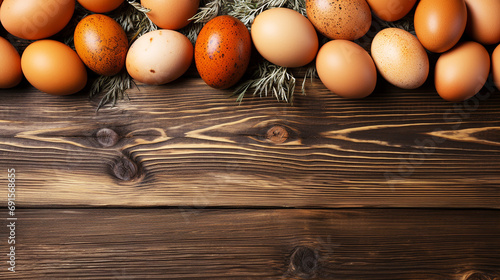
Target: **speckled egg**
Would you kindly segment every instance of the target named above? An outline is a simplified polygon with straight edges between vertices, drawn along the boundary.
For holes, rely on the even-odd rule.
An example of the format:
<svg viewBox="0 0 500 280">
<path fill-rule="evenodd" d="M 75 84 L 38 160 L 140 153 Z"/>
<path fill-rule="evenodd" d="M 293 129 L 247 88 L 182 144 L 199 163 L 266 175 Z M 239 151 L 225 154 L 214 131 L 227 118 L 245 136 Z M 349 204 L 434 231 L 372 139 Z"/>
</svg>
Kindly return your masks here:
<svg viewBox="0 0 500 280">
<path fill-rule="evenodd" d="M 414 18 L 414 25 L 416 34 L 421 43 L 427 50 L 438 53 L 444 52 L 452 48 L 460 39 L 466 28 L 467 16 L 467 10 L 464 0 L 421 0 L 416 7 Z"/>
<path fill-rule="evenodd" d="M 309 19 L 318 31 L 325 36 L 331 39 L 336 39 L 355 40 L 365 35 L 368 31 L 371 25 L 371 20 L 372 20 L 370 7 L 365 0 L 306 0 L 306 10 Z"/>
<path fill-rule="evenodd" d="M 122 70 L 125 64 L 126 55 L 128 50 L 128 40 L 125 32 L 121 26 L 113 19 L 105 15 L 99 14 L 92 14 L 82 19 L 78 24 L 74 33 L 74 38 L 75 48 L 78 54 L 87 67 L 98 74 L 107 76 L 111 76 L 116 74 Z"/>
<path fill-rule="evenodd" d="M 373 40 L 371 48 L 371 54 L 379 72 L 389 82 L 398 87 L 406 89 L 414 89 L 420 87 L 427 79 L 429 72 L 429 61 L 427 53 L 416 37 L 404 30 L 396 28 L 388 28 L 377 33 Z"/>
<path fill-rule="evenodd" d="M 457 102 L 466 100 L 472 97 L 479 92 L 486 82 L 490 71 L 490 58 L 488 52 L 481 44 L 471 41 L 460 43 L 450 50 L 442 54 L 436 62 L 435 71 L 435 86 L 438 93 L 442 98 L 448 101 Z"/>
<path fill-rule="evenodd" d="M 248 29 L 241 21 L 236 18 L 231 16 L 223 15 L 210 20 L 203 28 L 199 34 L 195 46 L 195 59 L 196 67 L 202 79 L 210 86 L 219 89 L 225 89 L 230 87 L 237 83 L 242 77 L 246 71 L 250 60 L 251 50 L 251 38 Z"/>
<path fill-rule="evenodd" d="M 189 68 L 193 59 L 193 46 L 191 42 L 185 35 L 173 30 L 155 30 L 147 33 L 138 38 L 131 46 L 128 52 L 126 62 L 126 67 L 129 74 L 136 80 L 147 84 L 154 85 L 166 84 L 175 80 L 182 76 Z"/>
<path fill-rule="evenodd" d="M 376 16 L 383 20 L 391 22 L 401 19 L 408 14 L 415 4 L 417 0 L 367 0 L 370 7 Z"/>
</svg>

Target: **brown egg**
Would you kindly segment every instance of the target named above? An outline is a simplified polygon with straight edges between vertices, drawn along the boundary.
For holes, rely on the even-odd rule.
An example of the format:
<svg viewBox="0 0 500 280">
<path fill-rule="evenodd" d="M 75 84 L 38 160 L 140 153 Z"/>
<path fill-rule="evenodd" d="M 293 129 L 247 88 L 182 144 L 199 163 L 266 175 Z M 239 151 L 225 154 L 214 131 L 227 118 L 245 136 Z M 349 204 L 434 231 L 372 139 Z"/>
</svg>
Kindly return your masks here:
<svg viewBox="0 0 500 280">
<path fill-rule="evenodd" d="M 383 20 L 391 22 L 396 21 L 401 19 L 408 14 L 415 4 L 417 0 L 367 0 L 370 7 L 377 17 Z"/>
<path fill-rule="evenodd" d="M 92 14 L 82 19 L 78 24 L 74 33 L 74 38 L 75 48 L 82 61 L 93 71 L 101 75 L 110 76 L 117 74 L 124 67 L 126 56 L 128 49 L 128 40 L 125 32 L 121 26 L 113 19 L 105 15 L 99 14 Z"/>
<path fill-rule="evenodd" d="M 465 0 L 467 7 L 467 12 L 468 16 L 467 23 L 467 33 L 476 41 L 486 45 L 500 43 L 500 0 Z"/>
<path fill-rule="evenodd" d="M 488 77 L 490 69 L 490 58 L 488 52 L 480 43 L 472 42 L 464 42 L 459 44 L 447 52 L 442 54 L 437 61 L 435 69 L 435 84 L 437 92 L 444 100 L 457 102 L 465 100 L 470 98 L 477 94 L 484 85 Z"/>
<path fill-rule="evenodd" d="M 385 79 L 392 84 L 398 87 L 406 89 L 414 89 L 420 87 L 427 79 L 429 72 L 429 60 L 426 52 L 416 37 L 404 30 L 396 28 L 388 28 L 377 33 L 372 42 L 371 50 L 371 54 L 378 70 Z"/>
<path fill-rule="evenodd" d="M 0 70 L 0 88 L 11 88 L 17 85 L 21 82 L 23 76 L 21 68 L 21 59 L 19 54 L 12 44 L 7 40 L 0 36 L 0 56 L 2 59 Z"/>
<path fill-rule="evenodd" d="M 318 51 L 319 45 L 317 33 L 309 20 L 299 13 L 291 9 L 285 8 L 273 8 L 263 12 L 256 17 L 251 27 L 251 33 L 252 39 L 257 50 L 264 58 L 274 64 L 285 67 L 301 67 L 313 61 Z"/>
<path fill-rule="evenodd" d="M 75 4 L 75 0 L 5 0 L 2 4 L 0 11 L 0 16 L 2 24 L 7 31 L 13 35 L 24 39 L 35 40 L 49 37 L 61 31 L 69 22 L 73 15 Z"/>
<path fill-rule="evenodd" d="M 107 1 L 99 0 L 78 0 L 79 3 L 86 9 L 95 13 L 105 13 L 110 12 L 118 8 L 124 1 L 125 0 L 105 0 Z"/>
<path fill-rule="evenodd" d="M 417 6 L 414 17 L 414 25 L 416 34 L 421 43 L 427 50 L 438 53 L 444 52 L 452 48 L 460 39 L 465 30 L 467 19 L 467 10 L 464 0 L 421 0 Z"/>
<path fill-rule="evenodd" d="M 210 86 L 219 89 L 225 89 L 230 87 L 237 83 L 243 76 L 249 64 L 251 52 L 251 38 L 247 28 L 241 21 L 236 18 L 231 16 L 223 15 L 210 20 L 203 28 L 199 34 L 195 46 L 195 59 L 196 67 L 202 79 Z"/>
<path fill-rule="evenodd" d="M 68 46 L 60 42 L 51 40 L 41 40 L 33 43 L 28 46 L 23 53 L 21 60 L 22 70 L 29 83 L 39 90 L 54 95 L 66 95 L 75 93 L 81 90 L 85 87 L 87 80 L 87 73 L 84 65 L 76 53 Z"/>
<path fill-rule="evenodd" d="M 177 30 L 187 25 L 190 21 L 189 19 L 195 15 L 199 7 L 199 0 L 141 0 L 141 5 L 152 10 L 146 14 L 151 20 L 154 23 L 160 28 L 165 29 Z"/>
<path fill-rule="evenodd" d="M 338 39 L 355 40 L 365 35 L 368 31 L 371 25 L 371 11 L 368 4 L 365 0 L 306 0 L 306 9 L 308 18 L 319 32 L 330 39 Z"/>
<path fill-rule="evenodd" d="M 346 40 L 332 40 L 321 47 L 316 60 L 316 66 L 318 75 L 325 86 L 337 95 L 347 98 L 363 98 L 371 94 L 375 88 L 377 79 L 377 72 L 373 61 L 369 54 L 362 48 L 354 42 Z"/>
<path fill-rule="evenodd" d="M 500 90 L 500 45 L 498 45 L 495 49 L 492 55 L 492 74 L 494 82 L 497 88 Z"/>
</svg>

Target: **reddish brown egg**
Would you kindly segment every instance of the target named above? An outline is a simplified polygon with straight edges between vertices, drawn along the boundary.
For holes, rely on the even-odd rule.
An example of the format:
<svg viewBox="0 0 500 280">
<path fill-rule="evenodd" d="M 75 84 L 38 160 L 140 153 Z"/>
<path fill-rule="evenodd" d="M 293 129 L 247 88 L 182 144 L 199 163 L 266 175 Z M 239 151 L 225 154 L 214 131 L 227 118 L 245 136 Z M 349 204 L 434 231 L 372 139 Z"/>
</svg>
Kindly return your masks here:
<svg viewBox="0 0 500 280">
<path fill-rule="evenodd" d="M 370 7 L 376 16 L 383 20 L 392 22 L 401 19 L 408 14 L 415 4 L 417 0 L 367 0 Z"/>
<path fill-rule="evenodd" d="M 74 41 L 76 50 L 78 54 L 87 67 L 93 71 L 101 75 L 111 76 L 117 74 L 124 67 L 126 56 L 128 49 L 128 40 L 125 32 L 121 26 L 113 19 L 105 15 L 99 14 L 94 14 L 86 17 L 79 22 L 74 33 Z"/>
<path fill-rule="evenodd" d="M 105 13 L 110 12 L 118 8 L 124 1 L 125 0 L 105 0 L 107 1 L 99 0 L 78 0 L 79 3 L 86 9 L 95 13 Z"/>
<path fill-rule="evenodd" d="M 230 87 L 237 83 L 243 76 L 249 64 L 251 51 L 251 39 L 250 34 L 246 26 L 239 20 L 234 17 L 225 15 L 214 18 L 205 25 L 198 36 L 195 47 L 195 57 L 196 67 L 202 79 L 210 86 L 219 89 L 225 89 Z"/>
<path fill-rule="evenodd" d="M 414 16 L 414 25 L 416 34 L 419 40 L 426 49 L 432 52 L 442 53 L 452 48 L 460 39 L 466 28 L 467 16 L 467 10 L 464 0 L 421 0 L 418 4 Z"/>
</svg>

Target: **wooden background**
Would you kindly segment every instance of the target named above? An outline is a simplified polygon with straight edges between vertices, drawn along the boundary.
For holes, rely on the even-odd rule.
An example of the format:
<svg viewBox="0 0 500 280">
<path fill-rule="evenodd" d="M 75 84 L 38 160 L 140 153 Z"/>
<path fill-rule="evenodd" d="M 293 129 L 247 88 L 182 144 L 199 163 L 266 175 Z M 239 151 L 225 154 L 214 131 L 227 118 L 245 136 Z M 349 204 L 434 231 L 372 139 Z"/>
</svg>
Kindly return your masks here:
<svg viewBox="0 0 500 280">
<path fill-rule="evenodd" d="M 306 84 L 307 96 L 297 92 L 293 105 L 278 102 L 272 98 L 247 97 L 240 105 L 230 96 L 231 92 L 211 89 L 193 71 L 172 84 L 155 87 L 140 84 L 128 92 L 130 99 L 95 113 L 99 99 L 89 100 L 87 92 L 61 97 L 46 95 L 24 84 L 14 89 L 0 91 L 0 166 L 2 182 L 0 197 L 7 218 L 7 168 L 15 168 L 17 183 L 16 274 L 7 271 L 7 227 L 1 226 L 1 279 L 414 279 L 500 280 L 500 96 L 490 80 L 477 97 L 466 102 L 454 104 L 441 100 L 429 81 L 421 89 L 408 91 L 396 89 L 380 79 L 375 93 L 363 100 L 342 99 L 329 92 L 318 80 Z"/>
</svg>

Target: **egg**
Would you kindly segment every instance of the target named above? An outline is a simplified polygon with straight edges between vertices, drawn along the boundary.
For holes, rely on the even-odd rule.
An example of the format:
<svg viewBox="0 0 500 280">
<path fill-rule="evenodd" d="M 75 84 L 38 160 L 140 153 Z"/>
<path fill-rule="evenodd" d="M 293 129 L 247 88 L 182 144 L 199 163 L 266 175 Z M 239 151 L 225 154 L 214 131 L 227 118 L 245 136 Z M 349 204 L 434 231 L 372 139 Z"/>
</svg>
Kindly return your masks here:
<svg viewBox="0 0 500 280">
<path fill-rule="evenodd" d="M 372 41 L 371 52 L 374 62 L 382 77 L 392 84 L 400 88 L 407 89 L 414 89 L 420 87 L 427 79 L 429 72 L 429 61 L 427 53 L 416 37 L 404 30 L 397 28 L 387 28 L 377 33 Z"/>
<path fill-rule="evenodd" d="M 456 102 L 466 100 L 474 96 L 485 84 L 489 74 L 490 68 L 490 58 L 486 49 L 480 43 L 470 41 L 461 43 L 439 57 L 436 63 L 435 70 L 435 86 L 438 93 L 444 100 Z"/>
<path fill-rule="evenodd" d="M 21 60 L 22 70 L 29 83 L 39 90 L 54 95 L 66 95 L 75 93 L 81 90 L 85 87 L 87 80 L 87 74 L 86 69 L 76 52 L 66 45 L 60 42 L 52 40 L 39 40 L 29 45 L 22 54 Z"/>
<path fill-rule="evenodd" d="M 491 64 L 492 70 L 492 74 L 493 80 L 497 88 L 500 90 L 500 45 L 498 45 L 495 49 L 492 54 L 492 60 Z"/>
<path fill-rule="evenodd" d="M 460 39 L 465 30 L 467 21 L 467 10 L 464 0 L 442 0 L 438 1 L 432 0 L 421 0 L 417 6 L 414 17 L 414 26 L 417 37 L 425 48 L 431 52 L 442 53 L 452 48 Z"/>
<path fill-rule="evenodd" d="M 373 61 L 369 54 L 361 47 L 352 41 L 338 39 L 330 41 L 321 47 L 318 53 L 316 61 L 316 66 L 318 75 L 323 84 L 331 91 L 340 96 L 347 98 L 363 98 L 371 94 L 375 89 L 377 78 L 377 72 Z"/>
<path fill-rule="evenodd" d="M 34 40 L 46 38 L 56 34 L 64 28 L 69 22 L 73 15 L 75 7 L 75 0 L 4 0 L 0 13 L 1 23 L 8 32 L 17 37 L 30 40 Z"/>
<path fill-rule="evenodd" d="M 74 35 L 74 42 L 76 51 L 86 66 L 96 73 L 101 75 L 110 76 L 117 74 L 124 68 L 126 56 L 128 49 L 128 40 L 125 32 L 121 26 L 113 19 L 105 15 L 99 14 L 92 14 L 82 19 L 75 28 Z"/>
<path fill-rule="evenodd" d="M 86 9 L 95 13 L 106 13 L 114 10 L 118 8 L 124 1 L 125 0 L 105 0 L 107 1 L 99 0 L 78 0 L 79 3 Z"/>
<path fill-rule="evenodd" d="M 192 62 L 193 56 L 193 46 L 189 39 L 184 35 L 176 31 L 170 30 L 155 30 L 147 33 L 138 38 L 131 46 L 126 57 L 126 67 L 130 76 L 136 80 L 146 84 L 155 85 L 165 84 L 174 81 L 183 75 L 189 68 Z"/>
<path fill-rule="evenodd" d="M 245 73 L 250 61 L 251 53 L 251 38 L 247 28 L 241 21 L 236 18 L 231 16 L 224 15 L 216 17 L 208 22 L 203 28 L 198 36 L 195 47 L 195 61 L 198 72 L 203 80 L 210 86 L 219 89 L 226 89 L 237 83 Z"/>
<path fill-rule="evenodd" d="M 323 35 L 331 39 L 338 39 L 355 40 L 365 35 L 371 27 L 371 11 L 369 6 L 365 0 L 306 0 L 306 11 L 308 17 L 316 29 Z"/>
<path fill-rule="evenodd" d="M 367 0 L 370 7 L 376 16 L 385 21 L 390 21 L 388 22 L 396 21 L 401 19 L 408 14 L 415 4 L 417 0 Z"/>
<path fill-rule="evenodd" d="M 23 76 L 21 68 L 21 59 L 19 54 L 12 44 L 7 40 L 0 36 L 0 56 L 2 59 L 0 70 L 0 88 L 11 88 L 17 85 L 21 82 Z"/>
<path fill-rule="evenodd" d="M 313 61 L 317 53 L 319 46 L 318 37 L 314 27 L 308 19 L 299 13 L 291 9 L 285 8 L 272 8 L 261 13 L 256 17 L 251 27 L 251 36 L 254 44 L 258 52 L 266 59 L 274 64 L 285 67 L 301 67 Z"/>
<path fill-rule="evenodd" d="M 146 14 L 152 22 L 156 24 L 159 28 L 166 29 L 177 30 L 189 24 L 190 18 L 194 16 L 198 10 L 199 6 L 199 0 L 181 0 L 183 1 L 175 0 L 141 0 L 141 4 L 145 7 L 152 10 Z"/>
<path fill-rule="evenodd" d="M 486 45 L 495 44 L 500 42 L 500 0 L 465 0 L 467 8 L 468 19 L 466 28 L 467 32 L 473 39 L 473 40 Z"/>
</svg>

